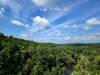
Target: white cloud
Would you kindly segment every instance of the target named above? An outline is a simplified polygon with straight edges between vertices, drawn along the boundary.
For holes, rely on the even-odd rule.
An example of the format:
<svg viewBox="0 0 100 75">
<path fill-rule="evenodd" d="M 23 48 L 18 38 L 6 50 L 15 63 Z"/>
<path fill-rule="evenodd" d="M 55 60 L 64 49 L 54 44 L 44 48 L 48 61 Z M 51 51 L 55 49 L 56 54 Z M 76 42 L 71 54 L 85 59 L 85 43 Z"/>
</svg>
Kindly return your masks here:
<svg viewBox="0 0 100 75">
<path fill-rule="evenodd" d="M 24 24 L 18 20 L 13 20 L 15 19 L 11 20 L 11 23 L 16 25 L 19 26 L 27 28 L 30 26 L 26 24 Z"/>
<path fill-rule="evenodd" d="M 100 24 L 100 20 L 95 19 L 97 18 L 92 18 L 87 20 L 86 21 L 86 22 L 82 24 L 67 24 L 63 23 L 62 26 L 63 28 L 72 29 L 81 29 L 88 30 L 92 28 L 96 25 Z"/>
<path fill-rule="evenodd" d="M 4 17 L 4 15 L 2 11 L 0 11 L 0 18 Z"/>
<path fill-rule="evenodd" d="M 1 8 L 0 9 L 3 13 L 4 11 L 5 13 L 5 10 L 3 7 Z"/>
<path fill-rule="evenodd" d="M 71 24 L 73 25 L 69 24 L 70 25 L 66 24 L 62 26 L 62 28 L 71 29 L 79 29 L 80 27 L 80 26 L 76 24 Z"/>
<path fill-rule="evenodd" d="M 58 36 L 59 36 L 63 34 L 59 32 L 55 34 L 57 35 Z"/>
<path fill-rule="evenodd" d="M 40 29 L 47 29 L 51 27 L 51 26 L 47 19 L 43 17 L 37 16 L 34 18 L 33 19 L 33 25 L 32 23 L 33 27 L 38 27 Z"/>
<path fill-rule="evenodd" d="M 32 25 L 30 25 L 27 29 L 21 36 L 21 37 L 26 38 L 33 39 L 35 38 L 31 36 L 33 36 L 35 32 L 42 31 L 44 31 L 52 27 L 46 18 L 38 16 L 37 16 L 33 18 L 32 19 L 33 22 Z M 23 24 L 19 22 L 18 21 L 18 25 L 24 26 L 23 25 Z"/>
<path fill-rule="evenodd" d="M 16 0 L 0 0 L 0 5 L 7 6 L 11 9 L 12 12 L 14 17 L 18 18 L 20 13 L 19 13 L 22 7 Z"/>
<path fill-rule="evenodd" d="M 47 11 L 48 15 L 47 17 L 50 22 L 53 22 L 62 17 L 66 15 L 71 12 L 73 11 L 71 10 L 78 6 L 82 4 L 88 0 L 85 0 L 77 1 L 72 4 L 68 5 L 62 1 L 61 0 L 50 0 L 51 2 L 47 3 L 48 4 L 52 4 L 52 2 L 53 1 L 55 1 L 54 4 L 55 2 L 54 6 L 50 6 L 51 10 L 50 8 L 48 13 Z M 65 0 L 65 2 L 66 2 L 66 1 Z M 55 14 L 56 14 L 56 15 L 55 16 Z"/>
<path fill-rule="evenodd" d="M 44 32 L 41 32 L 45 34 L 46 33 L 54 31 L 57 29 L 62 29 L 63 28 L 68 29 L 72 29 L 76 31 L 76 30 L 80 30 L 80 29 L 84 30 L 88 30 L 94 27 L 96 25 L 92 25 L 92 26 L 88 24 L 99 24 L 99 20 L 97 21 L 96 19 L 95 23 L 93 23 L 95 22 L 91 23 L 88 22 L 87 24 L 87 21 L 91 20 L 89 21 L 93 20 L 94 21 L 92 17 L 92 19 L 86 20 L 86 22 L 82 24 L 72 24 L 73 20 L 72 22 L 68 21 L 70 22 L 65 22 L 54 27 L 53 27 L 50 29 Z M 57 34 L 60 35 L 60 33 Z"/>
<path fill-rule="evenodd" d="M 3 9 L 5 8 L 0 8 L 0 16 L 1 18 L 4 17 L 5 10 Z"/>
<path fill-rule="evenodd" d="M 26 34 L 21 34 L 21 37 L 25 38 L 29 36 Z"/>
<path fill-rule="evenodd" d="M 87 30 L 91 29 L 91 26 L 85 25 L 80 27 L 83 28 L 81 29 Z"/>
<path fill-rule="evenodd" d="M 31 1 L 35 3 L 35 5 L 40 6 L 46 6 L 50 0 L 33 0 Z"/>
<path fill-rule="evenodd" d="M 39 16 L 36 16 L 33 20 L 33 22 L 38 23 L 42 23 L 49 24 L 49 23 L 46 19 Z"/>
<path fill-rule="evenodd" d="M 100 24 L 100 20 L 95 19 L 97 18 L 92 18 L 90 19 L 89 19 L 85 22 L 89 25 L 93 25 Z"/>
<path fill-rule="evenodd" d="M 41 11 L 47 12 L 47 17 L 50 22 L 52 22 L 55 21 L 57 19 L 65 15 L 65 14 L 67 14 L 67 13 L 69 10 L 68 6 L 64 4 L 62 4 L 62 2 L 60 0 L 32 0 L 32 2 L 37 6 L 39 6 Z M 48 12 L 47 12 L 48 11 Z M 56 15 L 55 15 L 56 14 Z"/>
<path fill-rule="evenodd" d="M 57 29 L 61 28 L 65 25 L 67 25 L 71 23 L 69 22 L 65 22 L 65 23 L 57 25 L 46 31 L 42 32 L 42 34 L 43 34 L 54 31 L 59 31 Z"/>
<path fill-rule="evenodd" d="M 98 38 L 94 35 L 96 34 L 92 35 L 94 34 L 90 35 L 86 35 L 80 36 L 80 39 L 83 40 L 89 40 L 87 41 L 92 40 L 90 41 L 94 40 L 98 40 Z M 100 37 L 99 38 L 100 40 Z"/>
<path fill-rule="evenodd" d="M 56 5 L 54 4 L 57 3 L 58 0 L 32 0 L 33 3 L 37 6 L 45 8 L 49 8 Z"/>
<path fill-rule="evenodd" d="M 81 35 L 77 36 L 73 35 L 75 36 L 67 35 L 63 37 L 57 37 L 55 38 L 54 36 L 48 37 L 42 36 L 44 37 L 35 37 L 35 40 L 34 41 L 40 42 L 44 42 L 57 43 L 59 44 L 64 43 L 62 44 L 67 43 L 81 43 L 79 42 L 84 43 L 92 43 L 99 42 L 100 40 L 100 35 L 96 36 L 98 35 L 93 34 L 90 34 L 86 35 Z"/>
<path fill-rule="evenodd" d="M 68 40 L 72 37 L 68 35 L 66 36 L 65 36 L 61 39 Z"/>
<path fill-rule="evenodd" d="M 89 30 L 90 29 L 94 26 L 100 24 L 100 20 L 98 20 L 95 18 L 91 18 L 85 21 L 87 22 L 83 24 L 84 25 L 80 27 L 84 29 L 86 30 Z"/>
<path fill-rule="evenodd" d="M 53 9 L 51 9 L 51 11 L 49 15 L 49 20 L 52 22 L 67 14 L 69 10 L 70 9 L 66 6 L 63 6 L 59 7 L 53 7 Z M 55 14 L 56 14 L 56 15 L 55 16 Z"/>
</svg>

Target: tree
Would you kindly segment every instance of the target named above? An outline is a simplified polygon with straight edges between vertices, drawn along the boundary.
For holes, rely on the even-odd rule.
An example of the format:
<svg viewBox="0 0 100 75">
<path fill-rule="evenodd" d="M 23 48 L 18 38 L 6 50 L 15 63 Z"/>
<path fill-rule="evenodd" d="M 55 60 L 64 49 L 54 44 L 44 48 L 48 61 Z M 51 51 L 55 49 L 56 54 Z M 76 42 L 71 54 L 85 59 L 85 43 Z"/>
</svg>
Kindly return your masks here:
<svg viewBox="0 0 100 75">
<path fill-rule="evenodd" d="M 0 33 L 0 37 L 3 37 L 6 36 L 2 33 Z"/>
</svg>

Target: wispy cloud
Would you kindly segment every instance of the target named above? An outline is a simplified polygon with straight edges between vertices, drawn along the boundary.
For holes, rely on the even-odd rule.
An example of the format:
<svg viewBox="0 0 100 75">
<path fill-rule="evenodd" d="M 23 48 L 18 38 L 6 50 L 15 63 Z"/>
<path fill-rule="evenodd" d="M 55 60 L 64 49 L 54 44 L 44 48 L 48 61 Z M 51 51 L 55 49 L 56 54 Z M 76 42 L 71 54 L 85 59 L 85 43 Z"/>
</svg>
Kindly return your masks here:
<svg viewBox="0 0 100 75">
<path fill-rule="evenodd" d="M 83 29 L 88 30 L 97 25 L 100 25 L 100 20 L 98 20 L 95 18 L 89 18 L 91 19 L 87 19 L 85 23 L 79 24 L 68 24 L 62 23 L 62 28 L 71 29 Z"/>
<path fill-rule="evenodd" d="M 54 22 L 55 21 L 61 17 L 67 14 L 70 9 L 66 6 L 61 6 L 63 7 L 54 7 L 54 8 L 50 10 L 50 14 L 48 14 L 48 19 L 51 21 L 49 22 Z M 52 11 L 53 11 L 53 12 L 52 13 Z M 63 12 L 62 13 L 62 11 L 63 11 Z M 55 16 L 55 14 L 56 14 L 56 15 Z"/>
<path fill-rule="evenodd" d="M 3 9 L 5 8 L 0 8 L 0 18 L 4 17 L 5 10 Z"/>
<path fill-rule="evenodd" d="M 53 6 L 52 10 L 51 11 L 49 15 L 48 13 L 48 19 L 50 22 L 54 22 L 55 21 L 68 14 L 74 11 L 71 11 L 75 8 L 79 7 L 78 6 L 83 4 L 89 0 L 82 0 L 80 1 L 76 1 L 75 3 L 68 5 L 66 3 L 66 5 L 58 3 L 60 6 Z M 61 1 L 60 0 L 60 2 L 61 2 Z M 52 13 L 52 11 L 53 11 L 53 12 Z M 55 16 L 55 14 L 56 14 L 56 15 Z"/>
<path fill-rule="evenodd" d="M 37 6 L 41 8 L 39 9 L 45 12 L 47 12 L 48 16 L 47 14 L 47 17 L 50 22 L 52 22 L 59 18 L 67 13 L 68 10 L 69 12 L 69 9 L 67 5 L 61 4 L 62 2 L 59 0 L 41 0 L 43 1 L 37 0 L 32 0 L 32 2 Z M 59 5 L 60 5 L 60 6 L 59 7 Z M 63 11 L 63 12 L 62 13 L 62 11 Z M 56 14 L 56 15 L 55 16 L 55 14 Z"/>
<path fill-rule="evenodd" d="M 0 5 L 7 6 L 10 8 L 13 13 L 13 15 L 15 18 L 19 18 L 19 13 L 21 10 L 22 6 L 15 0 L 0 0 Z"/>
<path fill-rule="evenodd" d="M 11 19 L 11 23 L 15 25 L 27 28 L 30 26 L 27 24 L 23 24 L 21 21 L 13 19 L 12 21 Z"/>
<path fill-rule="evenodd" d="M 59 0 L 32 0 L 33 3 L 37 6 L 45 8 L 50 8 L 56 5 L 57 2 L 58 4 Z"/>
<path fill-rule="evenodd" d="M 60 24 L 51 28 L 51 29 L 41 32 L 41 33 L 45 33 L 44 34 L 49 32 L 53 32 L 51 31 L 61 28 L 66 25 L 70 24 L 70 22 L 66 22 L 61 24 Z"/>
</svg>

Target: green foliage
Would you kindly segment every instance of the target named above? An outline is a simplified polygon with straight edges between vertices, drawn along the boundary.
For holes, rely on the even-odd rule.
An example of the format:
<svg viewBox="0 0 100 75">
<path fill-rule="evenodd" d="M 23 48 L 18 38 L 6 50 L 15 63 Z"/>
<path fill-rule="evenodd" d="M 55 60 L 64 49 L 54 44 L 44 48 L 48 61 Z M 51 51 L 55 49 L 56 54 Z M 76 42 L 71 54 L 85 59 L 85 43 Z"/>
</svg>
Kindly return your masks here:
<svg viewBox="0 0 100 75">
<path fill-rule="evenodd" d="M 0 33 L 0 37 L 3 37 L 6 36 L 2 33 Z"/>
<path fill-rule="evenodd" d="M 69 75 L 100 75 L 100 46 L 99 44 L 93 45 L 80 45 L 82 44 L 74 45 L 63 45 L 47 44 L 37 43 L 21 39 L 14 38 L 13 36 L 7 37 L 9 36 L 4 36 L 4 34 L 0 33 L 0 75 Z"/>
</svg>

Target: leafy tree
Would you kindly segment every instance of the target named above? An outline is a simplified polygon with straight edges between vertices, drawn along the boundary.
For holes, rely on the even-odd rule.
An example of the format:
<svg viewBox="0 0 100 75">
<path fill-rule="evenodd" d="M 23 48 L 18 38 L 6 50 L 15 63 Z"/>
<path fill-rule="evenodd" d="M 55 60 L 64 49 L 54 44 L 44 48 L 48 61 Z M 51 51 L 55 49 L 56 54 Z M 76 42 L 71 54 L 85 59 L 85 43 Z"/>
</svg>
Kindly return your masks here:
<svg viewBox="0 0 100 75">
<path fill-rule="evenodd" d="M 100 44 L 79 44 L 61 45 L 52 44 L 48 43 L 49 44 L 38 43 L 26 40 L 16 38 L 12 36 L 5 36 L 4 34 L 0 33 L 0 75 L 67 75 L 100 75 Z"/>
</svg>

